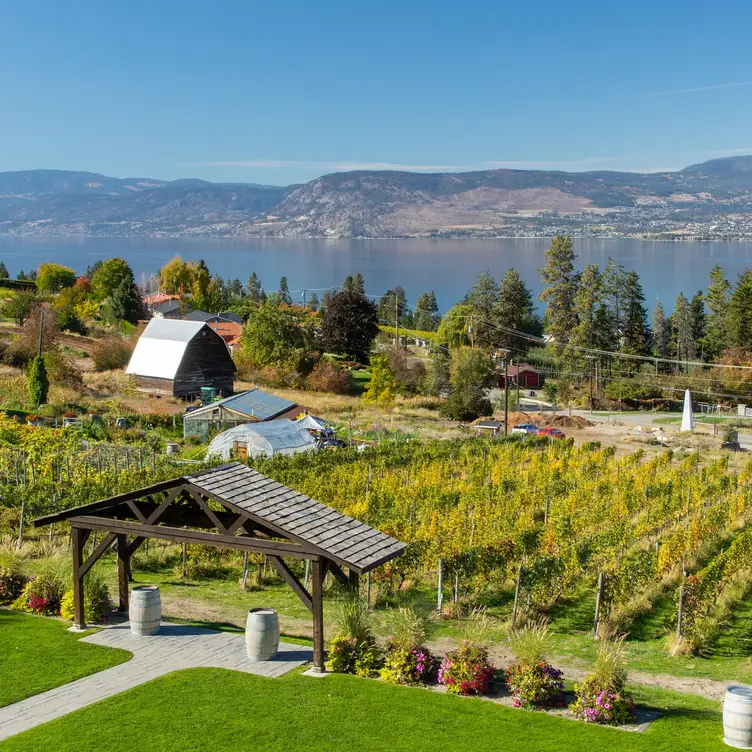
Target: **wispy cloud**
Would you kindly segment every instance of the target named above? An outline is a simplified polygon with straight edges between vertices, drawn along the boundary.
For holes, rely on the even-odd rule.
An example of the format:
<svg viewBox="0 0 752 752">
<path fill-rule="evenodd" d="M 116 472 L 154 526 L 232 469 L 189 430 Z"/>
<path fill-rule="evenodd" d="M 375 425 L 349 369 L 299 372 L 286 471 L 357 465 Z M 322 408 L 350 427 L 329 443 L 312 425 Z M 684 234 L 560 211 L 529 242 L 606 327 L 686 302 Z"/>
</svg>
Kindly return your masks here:
<svg viewBox="0 0 752 752">
<path fill-rule="evenodd" d="M 507 167 L 527 169 L 567 167 L 600 164 L 612 162 L 621 161 L 623 157 L 588 157 L 588 158 L 569 160 L 549 161 L 542 160 L 538 161 L 510 160 L 504 161 L 492 160 L 481 163 L 487 167 Z"/>
<path fill-rule="evenodd" d="M 668 90 L 656 92 L 643 93 L 641 96 L 646 97 L 659 97 L 680 94 L 701 92 L 715 90 L 739 87 L 752 86 L 752 81 L 743 81 L 737 82 L 719 84 L 685 88 Z"/>
<path fill-rule="evenodd" d="M 210 167 L 265 168 L 287 169 L 310 168 L 339 171 L 374 170 L 429 171 L 436 171 L 469 169 L 472 167 L 465 165 L 435 164 L 408 164 L 385 162 L 308 161 L 259 159 L 246 160 L 191 162 L 193 166 Z"/>
</svg>

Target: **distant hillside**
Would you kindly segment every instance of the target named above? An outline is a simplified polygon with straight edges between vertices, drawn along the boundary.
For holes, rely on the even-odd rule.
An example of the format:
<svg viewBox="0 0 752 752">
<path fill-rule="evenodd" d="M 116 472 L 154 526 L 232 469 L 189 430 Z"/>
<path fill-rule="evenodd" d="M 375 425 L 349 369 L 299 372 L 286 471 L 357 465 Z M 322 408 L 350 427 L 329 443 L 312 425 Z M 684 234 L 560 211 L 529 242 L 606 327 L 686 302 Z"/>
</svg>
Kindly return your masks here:
<svg viewBox="0 0 752 752">
<path fill-rule="evenodd" d="M 298 186 L 280 187 L 245 184 L 212 183 L 196 179 L 165 181 L 143 178 L 113 178 L 93 173 L 44 170 L 0 173 L 0 234 L 178 235 L 321 236 L 325 237 L 542 235 L 560 231 L 594 235 L 639 235 L 653 237 L 752 237 L 752 155 L 711 160 L 673 173 L 638 174 L 607 171 L 572 173 L 559 171 L 502 169 L 461 173 L 428 174 L 390 171 L 360 171 L 330 174 Z"/>
</svg>

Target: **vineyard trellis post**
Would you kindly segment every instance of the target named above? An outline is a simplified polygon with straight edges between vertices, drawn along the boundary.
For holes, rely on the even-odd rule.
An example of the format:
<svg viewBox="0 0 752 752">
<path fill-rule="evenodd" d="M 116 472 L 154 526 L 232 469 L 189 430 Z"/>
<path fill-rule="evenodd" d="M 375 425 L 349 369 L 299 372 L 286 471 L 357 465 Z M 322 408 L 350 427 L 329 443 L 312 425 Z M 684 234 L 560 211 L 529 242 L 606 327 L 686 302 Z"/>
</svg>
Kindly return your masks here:
<svg viewBox="0 0 752 752">
<path fill-rule="evenodd" d="M 249 553 L 247 550 L 244 554 L 243 563 L 243 568 L 241 589 L 244 590 L 246 589 L 248 570 L 248 565 Z"/>
<path fill-rule="evenodd" d="M 603 572 L 599 570 L 595 608 L 594 627 L 594 637 L 597 638 L 600 618 L 600 613 L 603 594 Z"/>
<path fill-rule="evenodd" d="M 681 640 L 683 635 L 683 615 L 684 609 L 685 591 L 684 586 L 680 586 L 679 591 L 678 618 L 677 629 L 677 641 Z"/>
<path fill-rule="evenodd" d="M 519 598 L 523 567 L 521 562 L 518 567 L 516 582 L 514 599 L 512 617 L 512 628 L 514 628 L 516 624 L 518 610 Z"/>
<path fill-rule="evenodd" d="M 548 524 L 550 509 L 550 499 L 548 495 L 546 495 L 545 500 L 544 522 L 544 526 Z"/>
<path fill-rule="evenodd" d="M 438 583 L 437 606 L 437 611 L 440 615 L 442 613 L 443 601 L 443 562 L 442 558 L 439 558 L 438 563 Z"/>
<path fill-rule="evenodd" d="M 20 517 L 19 530 L 19 534 L 17 544 L 17 548 L 20 549 L 23 542 L 24 524 L 24 519 L 26 499 L 23 497 L 21 505 Z"/>
</svg>

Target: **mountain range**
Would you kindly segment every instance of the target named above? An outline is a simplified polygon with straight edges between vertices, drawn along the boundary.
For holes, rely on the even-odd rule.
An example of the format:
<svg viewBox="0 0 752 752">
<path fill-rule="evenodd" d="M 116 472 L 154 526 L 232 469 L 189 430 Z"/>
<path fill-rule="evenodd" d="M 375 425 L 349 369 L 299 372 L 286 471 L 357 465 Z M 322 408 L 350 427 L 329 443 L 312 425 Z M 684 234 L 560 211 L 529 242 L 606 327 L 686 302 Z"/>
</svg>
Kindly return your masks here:
<svg viewBox="0 0 752 752">
<path fill-rule="evenodd" d="M 575 172 L 501 169 L 456 173 L 418 173 L 391 171 L 359 171 L 328 174 L 304 184 L 284 187 L 243 183 L 216 183 L 195 179 L 165 181 L 148 178 L 115 178 L 88 172 L 37 170 L 0 173 L 0 235 L 176 236 L 183 235 L 291 237 L 369 237 L 547 235 L 564 230 L 575 234 L 683 238 L 752 238 L 752 155 L 711 160 L 675 172 L 633 173 L 609 171 Z"/>
</svg>

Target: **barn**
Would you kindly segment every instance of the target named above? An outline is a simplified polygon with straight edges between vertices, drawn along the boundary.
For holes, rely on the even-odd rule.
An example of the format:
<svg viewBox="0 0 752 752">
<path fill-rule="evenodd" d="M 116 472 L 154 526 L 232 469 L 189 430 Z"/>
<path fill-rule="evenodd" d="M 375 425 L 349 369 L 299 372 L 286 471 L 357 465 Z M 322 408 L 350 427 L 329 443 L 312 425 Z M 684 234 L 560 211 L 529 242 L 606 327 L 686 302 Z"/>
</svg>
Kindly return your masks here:
<svg viewBox="0 0 752 752">
<path fill-rule="evenodd" d="M 189 398 L 199 395 L 201 387 L 212 387 L 222 394 L 229 395 L 233 392 L 235 368 L 230 352 L 224 340 L 204 322 L 197 322 L 156 318 L 151 320 L 139 339 L 126 370 L 127 374 L 134 376 L 137 390 L 155 394 Z"/>
</svg>

